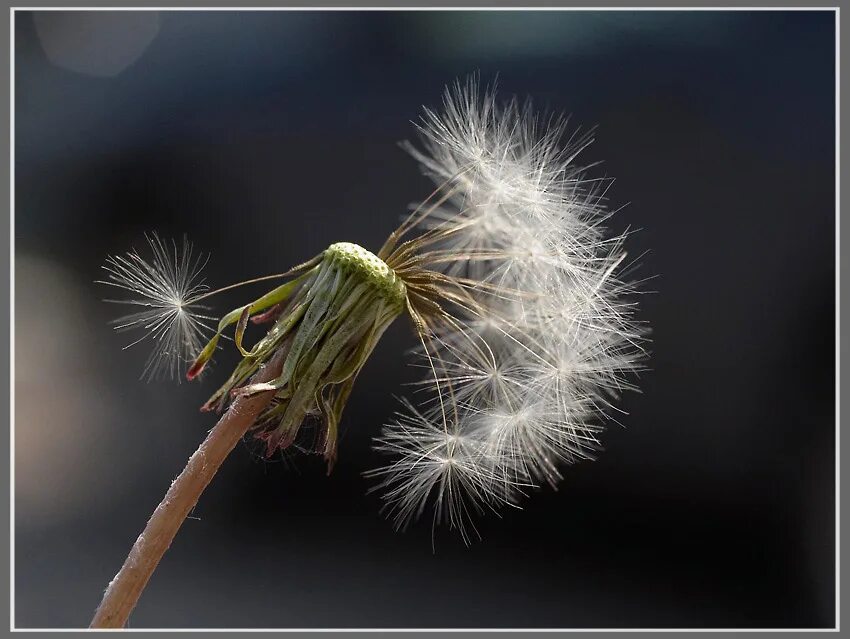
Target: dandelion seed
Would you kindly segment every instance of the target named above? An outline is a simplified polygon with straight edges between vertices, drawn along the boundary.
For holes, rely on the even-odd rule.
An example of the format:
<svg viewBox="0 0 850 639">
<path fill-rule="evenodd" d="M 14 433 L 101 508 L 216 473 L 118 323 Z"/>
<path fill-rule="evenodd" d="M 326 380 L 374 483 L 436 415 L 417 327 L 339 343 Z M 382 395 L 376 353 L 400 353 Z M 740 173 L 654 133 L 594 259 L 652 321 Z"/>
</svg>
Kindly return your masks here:
<svg viewBox="0 0 850 639">
<path fill-rule="evenodd" d="M 200 350 L 204 337 L 210 330 L 204 321 L 214 319 L 203 314 L 206 309 L 198 303 L 208 289 L 200 275 L 207 258 L 194 254 L 192 244 L 185 237 L 179 250 L 175 241 L 167 243 L 155 234 L 145 236 L 152 255 L 147 260 L 134 250 L 122 255 L 108 257 L 103 268 L 107 273 L 107 279 L 98 282 L 126 291 L 133 296 L 127 299 L 109 299 L 105 301 L 137 307 L 143 309 L 121 317 L 113 322 L 115 329 L 122 332 L 137 330 L 143 334 L 124 348 L 128 348 L 146 340 L 152 341 L 153 347 L 142 372 L 142 378 L 148 380 L 164 377 L 180 380 L 185 363 L 192 361 Z"/>
<path fill-rule="evenodd" d="M 385 490 L 386 510 L 404 525 L 422 514 L 429 497 L 433 497 L 437 504 L 434 514 L 434 524 L 446 523 L 459 531 L 466 542 L 476 532 L 472 516 L 510 503 L 515 490 L 521 488 L 521 482 L 496 475 L 505 462 L 495 460 L 494 455 L 503 455 L 501 451 L 490 450 L 481 440 L 464 433 L 461 428 L 453 427 L 448 433 L 441 422 L 420 412 L 410 402 L 405 402 L 407 413 L 400 413 L 394 423 L 377 445 L 377 449 L 397 458 L 391 465 L 373 472 L 372 476 L 384 479 L 379 489 Z"/>
</svg>

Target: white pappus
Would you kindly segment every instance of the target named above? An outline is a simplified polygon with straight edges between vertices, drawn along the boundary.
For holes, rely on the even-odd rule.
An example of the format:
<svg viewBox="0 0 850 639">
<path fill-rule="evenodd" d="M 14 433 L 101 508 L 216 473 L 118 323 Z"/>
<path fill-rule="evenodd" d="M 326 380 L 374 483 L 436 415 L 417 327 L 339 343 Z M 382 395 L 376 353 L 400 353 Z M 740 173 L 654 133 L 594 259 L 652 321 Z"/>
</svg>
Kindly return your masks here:
<svg viewBox="0 0 850 639">
<path fill-rule="evenodd" d="M 133 296 L 128 299 L 109 299 L 105 301 L 136 307 L 142 309 L 117 319 L 112 323 L 117 331 L 141 331 L 141 336 L 124 348 L 129 348 L 146 339 L 152 340 L 153 345 L 141 377 L 149 381 L 160 377 L 181 380 L 184 366 L 193 360 L 203 344 L 205 335 L 212 331 L 205 322 L 214 319 L 203 314 L 205 308 L 198 303 L 209 292 L 201 274 L 208 258 L 194 253 L 192 244 L 184 237 L 181 248 L 173 241 L 169 245 L 154 233 L 145 236 L 152 256 L 148 261 L 134 249 L 123 255 L 109 256 L 102 268 L 107 274 L 107 279 L 96 282 L 127 291 Z"/>
<path fill-rule="evenodd" d="M 377 440 L 376 448 L 396 458 L 369 475 L 379 478 L 387 509 L 402 529 L 433 502 L 435 523 L 445 520 L 468 540 L 475 527 L 469 515 L 517 502 L 528 488 L 543 482 L 555 485 L 561 478 L 560 465 L 592 457 L 600 447 L 599 434 L 616 409 L 612 404 L 622 390 L 636 389 L 630 377 L 643 366 L 646 329 L 635 318 L 634 283 L 623 282 L 625 234 L 607 238 L 603 224 L 611 215 L 602 200 L 610 180 L 591 180 L 575 162 L 577 154 L 592 141 L 588 135 L 569 137 L 563 145 L 565 119 L 539 119 L 528 102 L 521 106 L 515 99 L 500 106 L 492 89 L 482 91 L 474 78 L 447 89 L 441 113 L 426 109 L 419 126 L 424 149 L 406 146 L 447 198 L 419 223 L 425 232 L 438 228 L 446 231 L 439 248 L 447 257 L 441 267 L 445 273 L 478 282 L 475 308 L 453 308 L 454 322 L 436 324 L 419 354 L 430 371 L 420 385 L 427 397 L 416 410 L 410 402 Z"/>
</svg>

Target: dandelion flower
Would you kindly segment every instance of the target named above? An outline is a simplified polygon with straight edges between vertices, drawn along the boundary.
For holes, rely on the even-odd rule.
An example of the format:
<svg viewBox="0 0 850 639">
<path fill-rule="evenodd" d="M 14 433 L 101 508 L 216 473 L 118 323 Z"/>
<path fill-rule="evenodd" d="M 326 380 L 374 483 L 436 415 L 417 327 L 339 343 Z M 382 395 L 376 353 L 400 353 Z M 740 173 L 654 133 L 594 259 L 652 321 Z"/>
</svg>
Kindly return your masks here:
<svg viewBox="0 0 850 639">
<path fill-rule="evenodd" d="M 153 264 L 133 254 L 108 260 L 109 282 L 138 296 L 129 302 L 146 308 L 123 322 L 126 327 L 144 327 L 157 343 L 153 363 L 167 361 L 170 372 L 193 353 L 186 377 L 194 380 L 210 362 L 225 331 L 234 326 L 233 341 L 242 359 L 202 408 L 224 414 L 173 485 L 106 593 L 93 626 L 120 626 L 181 523 L 234 444 L 248 431 L 264 443 L 266 455 L 294 446 L 323 455 L 329 473 L 336 459 L 338 432 L 345 405 L 361 370 L 386 328 L 399 316 L 408 316 L 417 338 L 413 362 L 426 370 L 412 402 L 409 398 L 376 439 L 375 448 L 389 457 L 384 465 L 367 473 L 384 499 L 386 511 L 401 529 L 430 509 L 433 524 L 446 523 L 468 541 L 475 533 L 475 516 L 518 505 L 534 486 L 559 482 L 564 464 L 593 457 L 601 447 L 599 436 L 622 391 L 635 388 L 632 375 L 642 367 L 644 328 L 635 319 L 634 286 L 625 280 L 624 235 L 607 236 L 604 197 L 609 181 L 588 179 L 575 158 L 591 140 L 588 135 L 565 137 L 565 119 L 537 117 L 529 103 L 498 103 L 493 89 L 481 91 L 476 78 L 447 88 L 441 112 L 426 110 L 419 125 L 422 145 L 406 147 L 437 185 L 433 193 L 413 210 L 375 253 L 348 242 L 338 242 L 292 270 L 224 288 L 270 279 L 286 280 L 272 291 L 223 315 L 212 337 L 201 349 L 202 316 L 189 309 L 217 292 L 204 290 L 186 250 L 180 260 L 155 239 Z M 244 343 L 248 321 L 270 327 L 253 346 Z"/>
</svg>

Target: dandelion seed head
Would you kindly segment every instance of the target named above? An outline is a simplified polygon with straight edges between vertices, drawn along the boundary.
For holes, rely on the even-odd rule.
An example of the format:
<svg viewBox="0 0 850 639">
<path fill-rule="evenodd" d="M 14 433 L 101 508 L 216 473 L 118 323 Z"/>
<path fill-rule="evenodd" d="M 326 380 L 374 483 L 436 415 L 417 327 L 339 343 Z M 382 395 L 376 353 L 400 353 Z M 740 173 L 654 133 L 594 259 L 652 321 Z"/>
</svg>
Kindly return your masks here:
<svg viewBox="0 0 850 639">
<path fill-rule="evenodd" d="M 591 180 L 576 159 L 592 139 L 589 134 L 566 134 L 566 118 L 536 115 L 530 102 L 497 102 L 494 88 L 481 89 L 476 77 L 447 89 L 441 111 L 425 109 L 419 128 L 423 145 L 406 147 L 438 186 L 436 202 L 415 221 L 422 238 L 417 265 L 427 269 L 443 296 L 415 357 L 428 373 L 417 386 L 418 406 L 405 402 L 406 411 L 382 431 L 375 447 L 397 459 L 376 471 L 389 512 L 402 529 L 432 506 L 435 522 L 448 521 L 451 527 L 469 529 L 471 516 L 517 503 L 530 486 L 561 481 L 563 465 L 592 458 L 600 448 L 599 436 L 620 392 L 636 388 L 630 377 L 642 367 L 646 329 L 634 318 L 633 285 L 621 279 L 624 235 L 609 236 L 605 224 L 611 214 L 604 204 L 610 180 Z M 402 270 L 411 262 L 399 260 Z"/>
<path fill-rule="evenodd" d="M 134 249 L 123 255 L 109 256 L 102 268 L 106 273 L 106 279 L 98 282 L 123 291 L 128 296 L 105 301 L 130 306 L 139 309 L 114 321 L 113 325 L 117 331 L 135 331 L 139 336 L 125 348 L 147 341 L 151 346 L 151 351 L 143 369 L 142 378 L 148 380 L 162 378 L 181 379 L 184 366 L 193 359 L 202 346 L 205 335 L 212 331 L 206 323 L 213 318 L 204 315 L 205 308 L 198 303 L 208 289 L 200 275 L 207 261 L 204 256 L 194 254 L 192 245 L 185 236 L 179 248 L 175 241 L 166 242 L 154 233 L 146 236 L 150 256 L 145 257 Z"/>
</svg>

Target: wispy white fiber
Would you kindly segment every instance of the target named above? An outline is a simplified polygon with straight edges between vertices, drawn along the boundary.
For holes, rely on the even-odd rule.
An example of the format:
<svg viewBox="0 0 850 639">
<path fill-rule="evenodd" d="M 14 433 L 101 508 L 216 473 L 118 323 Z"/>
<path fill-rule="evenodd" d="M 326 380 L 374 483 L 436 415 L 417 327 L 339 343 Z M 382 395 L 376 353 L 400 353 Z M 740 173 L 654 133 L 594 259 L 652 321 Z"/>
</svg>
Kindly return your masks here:
<svg viewBox="0 0 850 639">
<path fill-rule="evenodd" d="M 379 478 L 387 508 L 401 528 L 433 507 L 434 522 L 444 521 L 469 538 L 471 515 L 518 502 L 529 486 L 560 481 L 563 464 L 594 457 L 601 447 L 599 436 L 605 422 L 618 412 L 613 404 L 623 390 L 634 389 L 633 376 L 645 358 L 643 328 L 634 319 L 633 286 L 620 278 L 625 265 L 624 236 L 608 236 L 604 224 L 610 215 L 602 200 L 611 181 L 589 179 L 575 158 L 592 141 L 589 135 L 566 136 L 564 118 L 537 116 L 529 103 L 498 102 L 492 89 L 481 90 L 475 78 L 448 88 L 440 112 L 426 109 L 421 121 L 422 148 L 407 147 L 447 197 L 419 222 L 423 232 L 441 230 L 443 242 L 427 256 L 434 269 L 465 281 L 478 302 L 473 308 L 460 305 L 451 310 L 455 320 L 436 324 L 419 356 L 428 372 L 419 386 L 419 408 L 408 402 L 399 417 L 384 429 L 376 447 L 393 458 L 372 475 Z"/>
<path fill-rule="evenodd" d="M 155 234 L 146 235 L 150 256 L 147 260 L 134 249 L 123 255 L 109 256 L 103 268 L 107 274 L 107 279 L 100 282 L 128 292 L 133 296 L 128 299 L 110 299 L 106 301 L 137 307 L 137 311 L 113 321 L 116 331 L 140 331 L 140 337 L 127 345 L 126 349 L 145 340 L 152 342 L 152 348 L 141 377 L 148 380 L 164 377 L 180 380 L 186 366 L 197 354 L 209 329 L 204 321 L 214 319 L 203 315 L 204 308 L 197 303 L 208 289 L 200 275 L 207 258 L 193 254 L 193 246 L 185 237 L 180 248 L 175 241 L 167 243 Z"/>
</svg>

